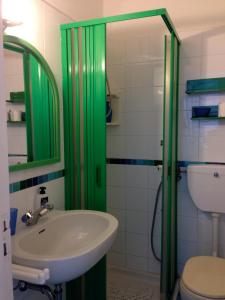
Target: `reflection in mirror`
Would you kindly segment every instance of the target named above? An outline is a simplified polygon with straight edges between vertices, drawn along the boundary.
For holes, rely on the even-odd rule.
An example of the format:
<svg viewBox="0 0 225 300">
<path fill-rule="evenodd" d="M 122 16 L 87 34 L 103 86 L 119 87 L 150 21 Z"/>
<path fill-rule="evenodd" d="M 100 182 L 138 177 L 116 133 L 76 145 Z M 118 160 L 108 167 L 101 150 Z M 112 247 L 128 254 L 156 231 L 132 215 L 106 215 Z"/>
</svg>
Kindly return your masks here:
<svg viewBox="0 0 225 300">
<path fill-rule="evenodd" d="M 24 88 L 23 65 L 23 57 L 22 53 L 8 50 L 4 48 L 4 76 L 6 85 L 4 89 L 7 106 L 7 116 L 8 124 L 7 128 L 8 134 L 8 147 L 9 165 L 13 165 L 19 163 L 24 163 L 28 161 L 27 154 L 27 137 L 25 120 L 26 112 Z"/>
<path fill-rule="evenodd" d="M 6 85 L 5 88 L 5 96 L 7 108 L 8 146 L 9 151 L 8 153 L 10 169 L 15 170 L 29 167 L 42 165 L 59 161 L 59 103 L 57 86 L 53 75 L 47 63 L 38 51 L 25 41 L 14 37 L 4 36 L 4 73 Z"/>
</svg>

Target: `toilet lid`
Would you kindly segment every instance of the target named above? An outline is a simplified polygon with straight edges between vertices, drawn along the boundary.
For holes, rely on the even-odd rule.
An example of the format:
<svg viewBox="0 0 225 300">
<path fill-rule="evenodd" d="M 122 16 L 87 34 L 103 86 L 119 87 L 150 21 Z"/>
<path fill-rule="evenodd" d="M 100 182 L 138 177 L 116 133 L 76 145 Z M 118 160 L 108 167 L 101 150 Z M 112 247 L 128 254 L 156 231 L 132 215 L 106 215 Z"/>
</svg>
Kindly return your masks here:
<svg viewBox="0 0 225 300">
<path fill-rule="evenodd" d="M 203 256 L 196 256 L 198 257 L 193 257 L 186 262 L 182 276 L 182 280 L 185 286 L 194 293 L 204 297 L 213 298 L 225 298 L 225 259 L 215 257 Z"/>
</svg>

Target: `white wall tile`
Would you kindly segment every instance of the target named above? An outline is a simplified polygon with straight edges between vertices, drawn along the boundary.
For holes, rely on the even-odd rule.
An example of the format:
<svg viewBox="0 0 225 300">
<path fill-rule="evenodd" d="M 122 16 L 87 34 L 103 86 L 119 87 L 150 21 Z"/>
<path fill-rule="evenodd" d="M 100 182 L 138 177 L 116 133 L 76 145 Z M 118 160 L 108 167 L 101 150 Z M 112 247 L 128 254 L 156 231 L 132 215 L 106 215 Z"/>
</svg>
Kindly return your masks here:
<svg viewBox="0 0 225 300">
<path fill-rule="evenodd" d="M 161 135 L 162 133 L 162 127 L 163 123 L 162 114 L 163 113 L 155 111 L 157 112 L 133 112 L 124 114 L 125 122 L 125 133 L 128 135 Z"/>
<path fill-rule="evenodd" d="M 198 255 L 198 251 L 197 244 L 196 242 L 192 242 L 181 239 L 178 244 L 178 263 L 180 264 L 184 264 L 190 257 Z"/>
<path fill-rule="evenodd" d="M 161 87 L 160 85 L 156 87 L 151 88 L 153 89 L 153 95 L 151 103 L 151 108 L 149 108 L 153 111 L 160 111 L 162 114 L 163 110 L 163 97 L 164 93 L 163 84 Z"/>
<path fill-rule="evenodd" d="M 162 213 L 160 208 L 160 204 L 159 204 L 156 215 L 155 220 L 154 231 L 153 233 L 154 237 L 159 237 L 159 238 L 161 237 L 162 229 Z M 149 223 L 149 231 L 150 233 L 153 223 L 152 225 L 152 219 L 149 219 L 150 222 L 151 220 L 151 223 Z M 152 217 L 153 215 L 153 209 L 152 211 Z M 155 206 L 155 201 L 154 204 Z"/>
<path fill-rule="evenodd" d="M 153 240 L 153 244 L 155 253 L 159 259 L 161 256 L 161 236 L 154 236 Z M 157 259 L 154 257 L 150 244 L 149 247 L 149 259 L 153 261 Z"/>
<path fill-rule="evenodd" d="M 225 148 L 225 142 L 224 138 L 219 136 L 215 136 L 210 134 L 211 135 L 200 136 L 199 141 L 199 159 L 200 161 L 217 162 L 225 162 L 224 150 Z"/>
<path fill-rule="evenodd" d="M 210 135 L 218 138 L 218 142 L 219 144 L 220 140 L 225 138 L 225 126 L 224 122 L 219 121 L 215 120 L 211 120 L 210 122 L 204 121 L 202 119 L 202 121 L 198 123 L 200 123 L 200 130 L 199 135 L 202 136 L 210 136 Z"/>
<path fill-rule="evenodd" d="M 148 186 L 148 168 L 145 166 L 138 166 L 128 165 L 126 166 L 125 167 L 125 185 L 128 187 L 147 188 Z"/>
<path fill-rule="evenodd" d="M 211 256 L 212 254 L 212 245 L 207 243 L 205 243 L 201 241 L 197 243 L 197 255 L 202 256 Z"/>
<path fill-rule="evenodd" d="M 221 55 L 217 55 L 203 56 L 202 58 L 201 77 L 204 78 L 225 77 L 225 71 L 221 62 L 224 61 L 225 57 L 225 53 Z"/>
<path fill-rule="evenodd" d="M 210 244 L 212 243 L 212 221 L 210 216 L 208 216 L 206 220 L 206 218 L 198 218 L 198 242 L 202 242 Z"/>
<path fill-rule="evenodd" d="M 182 180 L 178 181 L 177 189 L 178 187 L 178 193 L 180 192 L 184 192 L 188 193 L 187 180 L 187 175 L 186 173 L 182 173 L 181 175 L 181 179 Z"/>
<path fill-rule="evenodd" d="M 218 105 L 220 103 L 225 101 L 225 94 L 224 92 L 222 93 L 215 93 L 205 94 L 199 95 L 199 105 L 204 105 L 202 106 L 207 105 L 205 106 L 210 105 Z"/>
<path fill-rule="evenodd" d="M 224 235 L 225 237 L 225 221 L 223 217 L 224 217 L 224 215 L 220 218 L 219 225 L 219 251 L 221 256 L 224 257 L 225 257 L 225 240 Z"/>
<path fill-rule="evenodd" d="M 110 186 L 107 189 L 107 207 L 110 208 L 125 209 L 126 205 L 125 187 Z"/>
<path fill-rule="evenodd" d="M 115 186 L 119 186 L 123 187 L 125 184 L 125 166 L 123 165 L 116 165 L 110 164 L 112 165 L 108 165 L 107 171 L 108 185 Z"/>
<path fill-rule="evenodd" d="M 113 90 L 117 90 L 123 88 L 124 88 L 125 74 L 124 69 L 124 65 L 111 65 L 109 66 L 108 67 L 108 72 L 107 74 L 110 85 L 110 89 L 111 88 L 113 92 Z"/>
<path fill-rule="evenodd" d="M 204 55 L 209 55 L 224 54 L 225 52 L 225 42 L 224 44 L 225 36 L 225 32 L 224 27 L 220 28 L 216 28 L 213 30 L 208 32 L 204 32 L 202 35 L 202 50 Z"/>
<path fill-rule="evenodd" d="M 219 254 L 218 252 L 219 257 L 224 258 L 225 258 L 225 244 L 223 243 L 219 243 L 219 252 L 218 250 Z"/>
<path fill-rule="evenodd" d="M 110 251 L 107 255 L 107 260 L 109 263 L 111 265 L 119 267 L 125 267 L 126 261 L 126 259 L 125 254 L 114 252 Z"/>
<path fill-rule="evenodd" d="M 122 158 L 126 157 L 125 154 L 126 153 L 125 148 L 126 143 L 125 142 L 125 136 L 121 136 L 113 135 L 109 137 L 111 138 L 107 138 L 107 157 L 114 158 Z"/>
<path fill-rule="evenodd" d="M 199 157 L 200 152 L 199 151 L 199 137 L 187 136 L 179 136 L 178 143 L 178 160 L 193 161 L 198 161 L 199 159 L 202 160 Z"/>
<path fill-rule="evenodd" d="M 127 267 L 134 270 L 142 271 L 146 271 L 148 270 L 147 265 L 148 262 L 146 258 L 130 255 L 127 255 Z"/>
<path fill-rule="evenodd" d="M 155 207 L 156 199 L 157 190 L 154 190 L 150 189 L 148 190 L 149 204 L 148 210 L 150 214 L 151 217 L 153 214 L 154 208 Z M 162 189 L 160 189 L 158 202 L 157 207 L 157 214 L 160 213 L 160 212 L 162 208 Z M 150 222 L 151 220 L 151 219 L 150 217 Z"/>
<path fill-rule="evenodd" d="M 139 64 L 134 64 L 126 65 L 125 68 L 125 86 L 126 88 L 131 87 L 143 87 L 147 86 L 152 82 L 153 70 L 152 64 L 148 63 L 137 63 Z"/>
<path fill-rule="evenodd" d="M 131 188 L 126 188 L 126 206 L 127 210 L 131 210 L 138 211 L 146 212 L 148 209 L 148 190 L 143 188 L 137 188 L 129 187 Z"/>
<path fill-rule="evenodd" d="M 148 187 L 152 189 L 157 190 L 162 178 L 162 171 L 161 167 L 160 169 L 156 166 L 152 166 L 148 167 Z"/>
<path fill-rule="evenodd" d="M 195 79 L 199 79 L 201 75 L 201 59 L 198 57 L 193 57 L 189 58 L 184 58 L 180 60 L 180 84 L 186 84 L 187 79 L 188 80 Z"/>
<path fill-rule="evenodd" d="M 167 28 L 164 27 L 157 30 L 157 28 L 156 27 L 153 31 L 152 29 L 150 35 L 151 39 L 151 60 L 163 60 L 164 58 L 164 38 L 165 34 L 168 34 Z"/>
<path fill-rule="evenodd" d="M 204 50 L 205 44 L 203 47 L 203 39 L 201 34 L 196 35 L 194 34 L 183 40 L 181 44 L 180 54 L 181 58 L 188 58 L 201 56 Z"/>
<path fill-rule="evenodd" d="M 107 32 L 107 64 L 108 66 L 114 64 L 123 64 L 125 61 L 125 42 L 121 35 L 119 34 L 112 34 L 112 32 L 113 31 L 109 30 Z"/>
<path fill-rule="evenodd" d="M 125 232 L 123 232 L 119 231 L 117 235 L 116 239 L 113 244 L 112 247 L 111 251 L 113 252 L 124 253 L 126 248 L 126 239 Z"/>
<path fill-rule="evenodd" d="M 135 111 L 133 112 L 142 111 L 147 111 L 152 110 L 152 103 L 154 100 L 153 101 L 152 88 L 149 86 L 143 87 L 131 87 L 125 90 L 125 98 L 126 108 L 126 112 Z"/>
<path fill-rule="evenodd" d="M 161 60 L 152 62 L 153 79 L 153 86 L 155 87 L 159 86 L 163 86 L 164 82 L 164 62 L 163 60 L 159 61 Z"/>
<path fill-rule="evenodd" d="M 197 241 L 198 237 L 198 225 L 197 218 L 188 217 L 184 216 L 178 216 L 178 238 L 181 239 L 185 239 L 186 241 L 195 242 Z"/>
<path fill-rule="evenodd" d="M 126 227 L 126 211 L 124 210 L 112 208 L 108 208 L 108 212 L 117 218 L 119 222 L 119 226 L 118 230 L 121 231 L 125 231 Z"/>
<path fill-rule="evenodd" d="M 199 95 L 194 95 L 186 94 L 186 83 L 184 84 L 180 84 L 179 87 L 179 110 L 191 110 L 192 108 L 192 106 L 197 106 L 199 105 L 199 101 L 200 97 Z M 180 114 L 178 116 L 180 119 Z"/>
<path fill-rule="evenodd" d="M 139 35 L 135 35 L 132 39 L 128 36 L 125 42 L 125 49 L 126 63 L 131 63 L 146 62 L 150 60 L 150 49 L 151 45 L 150 40 L 148 37 L 148 36 Z"/>
<path fill-rule="evenodd" d="M 128 211 L 126 211 L 126 231 L 130 233 L 135 233 L 147 235 L 148 233 L 149 228 L 148 227 L 148 216 L 147 212 Z"/>
<path fill-rule="evenodd" d="M 186 111 L 183 110 L 179 111 L 179 132 L 180 136 L 184 137 L 185 136 L 199 136 L 199 134 L 200 122 L 196 121 L 194 121 L 191 119 L 192 115 L 192 112 L 190 111 Z"/>
<path fill-rule="evenodd" d="M 178 201 L 180 208 L 180 209 L 178 212 L 180 215 L 190 217 L 194 217 L 196 218 L 198 214 L 198 212 L 197 208 L 193 202 L 189 194 L 189 192 L 185 191 L 179 191 L 178 194 Z"/>
<path fill-rule="evenodd" d="M 149 147 L 151 151 L 148 155 L 147 158 L 150 159 L 158 160 L 162 160 L 163 152 L 162 154 L 163 148 L 161 144 L 162 139 L 163 141 L 163 136 L 161 135 L 151 135 L 149 139 Z"/>
<path fill-rule="evenodd" d="M 129 135 L 124 138 L 125 150 L 125 154 L 123 157 L 129 158 L 144 159 L 151 159 L 152 157 L 151 136 Z"/>
<path fill-rule="evenodd" d="M 127 233 L 126 244 L 126 253 L 129 254 L 143 257 L 147 257 L 148 253 L 148 239 L 147 235 L 136 234 L 132 233 Z"/>
<path fill-rule="evenodd" d="M 160 271 L 160 263 L 154 259 L 149 259 L 148 264 L 148 271 L 152 273 L 158 273 L 159 275 Z"/>
</svg>

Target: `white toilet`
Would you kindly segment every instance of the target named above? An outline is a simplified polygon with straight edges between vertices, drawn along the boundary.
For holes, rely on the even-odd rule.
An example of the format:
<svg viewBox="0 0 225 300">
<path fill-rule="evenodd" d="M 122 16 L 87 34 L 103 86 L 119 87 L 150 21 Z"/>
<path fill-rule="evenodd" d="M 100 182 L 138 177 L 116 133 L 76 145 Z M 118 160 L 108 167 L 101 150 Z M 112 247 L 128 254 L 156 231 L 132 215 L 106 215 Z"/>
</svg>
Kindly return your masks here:
<svg viewBox="0 0 225 300">
<path fill-rule="evenodd" d="M 180 292 L 182 300 L 206 300 L 225 299 L 225 259 L 216 257 L 218 256 L 218 226 L 219 216 L 221 213 L 225 213 L 225 165 L 206 164 L 204 165 L 191 165 L 187 167 L 188 181 L 188 188 L 193 201 L 198 208 L 203 211 L 212 213 L 213 239 L 212 256 L 199 256 L 190 258 L 185 265 L 180 282 Z"/>
</svg>

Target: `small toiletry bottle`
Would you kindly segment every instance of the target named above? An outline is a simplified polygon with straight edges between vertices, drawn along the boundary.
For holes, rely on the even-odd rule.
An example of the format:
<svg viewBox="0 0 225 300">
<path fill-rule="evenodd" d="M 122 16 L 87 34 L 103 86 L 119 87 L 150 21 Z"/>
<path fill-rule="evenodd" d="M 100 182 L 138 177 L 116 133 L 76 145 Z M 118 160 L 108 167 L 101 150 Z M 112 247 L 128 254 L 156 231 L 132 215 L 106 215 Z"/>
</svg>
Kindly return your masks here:
<svg viewBox="0 0 225 300">
<path fill-rule="evenodd" d="M 42 207 L 47 203 L 48 203 L 48 196 L 46 192 L 46 187 L 43 186 L 39 188 L 39 194 L 37 196 L 36 202 L 37 208 Z"/>
<path fill-rule="evenodd" d="M 218 116 L 221 117 L 225 117 L 225 102 L 223 102 L 219 104 L 218 111 Z"/>
</svg>

